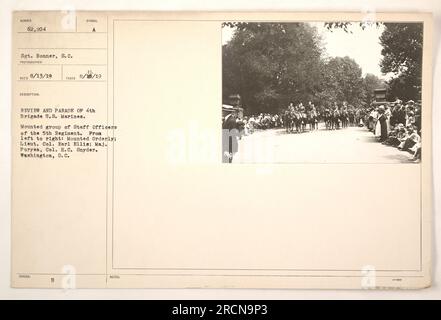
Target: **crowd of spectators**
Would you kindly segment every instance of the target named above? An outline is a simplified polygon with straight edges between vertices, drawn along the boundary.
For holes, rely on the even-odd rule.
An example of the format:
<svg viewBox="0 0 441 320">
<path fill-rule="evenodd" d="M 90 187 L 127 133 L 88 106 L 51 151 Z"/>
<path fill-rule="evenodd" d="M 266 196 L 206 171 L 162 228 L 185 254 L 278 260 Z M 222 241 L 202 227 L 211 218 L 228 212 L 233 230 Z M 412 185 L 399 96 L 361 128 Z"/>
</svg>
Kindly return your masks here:
<svg viewBox="0 0 441 320">
<path fill-rule="evenodd" d="M 384 104 L 376 107 L 372 106 L 367 112 L 365 122 L 367 128 L 372 131 L 382 144 L 398 148 L 400 150 L 409 152 L 413 154 L 412 161 L 419 161 L 421 157 L 421 105 L 411 100 L 404 103 L 399 99 L 394 102 Z"/>
<path fill-rule="evenodd" d="M 249 117 L 245 116 L 243 119 L 244 130 L 246 135 L 253 133 L 257 129 L 266 129 L 279 128 L 283 127 L 282 117 L 277 114 L 261 113 L 257 115 L 250 115 Z"/>
</svg>

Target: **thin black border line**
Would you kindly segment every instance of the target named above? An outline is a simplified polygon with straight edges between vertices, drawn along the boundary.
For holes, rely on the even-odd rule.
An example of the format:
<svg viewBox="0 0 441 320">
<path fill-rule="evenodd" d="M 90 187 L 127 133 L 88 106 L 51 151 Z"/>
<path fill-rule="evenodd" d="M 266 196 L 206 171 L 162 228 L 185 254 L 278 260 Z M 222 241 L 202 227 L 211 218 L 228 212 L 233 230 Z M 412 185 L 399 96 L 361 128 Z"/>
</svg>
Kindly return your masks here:
<svg viewBox="0 0 441 320">
<path fill-rule="evenodd" d="M 106 206 L 105 216 L 106 214 L 105 221 L 105 263 L 106 285 L 108 281 L 108 183 L 109 179 L 108 164 L 108 150 L 109 142 L 107 142 L 106 153 L 106 203 L 105 208 Z M 106 88 L 106 122 L 108 126 L 109 120 L 109 105 L 108 107 L 109 101 L 109 71 L 108 73 L 109 65 L 109 49 L 108 51 L 109 43 L 109 37 L 107 33 L 106 38 L 107 44 L 106 59 L 107 57 L 106 64 L 106 81 L 107 79 Z M 109 25 L 108 21 L 109 16 L 107 14 L 106 19 L 106 30 L 108 30 Z M 109 131 L 107 128 L 106 132 L 107 134 L 107 139 L 109 136 Z"/>
<path fill-rule="evenodd" d="M 86 48 L 74 47 L 62 47 L 58 48 L 52 47 L 53 48 L 47 47 L 48 48 L 42 47 L 37 47 L 33 48 L 27 47 L 21 47 L 16 49 L 21 50 L 106 50 L 107 48 L 100 47 L 98 48 L 90 48 L 84 47 Z"/>
<path fill-rule="evenodd" d="M 114 120 L 115 110 L 114 106 L 115 102 L 114 92 L 115 93 L 115 56 L 115 20 L 112 20 L 112 122 L 114 126 Z M 114 154 L 115 144 L 113 141 L 112 146 L 112 191 L 111 189 L 112 195 L 112 220 L 112 231 L 111 229 L 112 237 L 112 244 L 111 259 L 112 271 L 114 268 L 114 175 Z M 114 136 L 114 128 L 113 131 L 113 138 Z"/>
<path fill-rule="evenodd" d="M 327 22 L 322 20 L 312 20 L 308 19 L 302 20 L 303 19 L 291 20 L 278 20 L 272 19 L 268 20 L 264 19 L 127 19 L 121 18 L 119 19 L 113 19 L 113 21 L 121 21 L 142 22 L 146 21 L 157 22 L 217 22 L 243 22 L 266 23 L 308 23 Z M 395 21 L 387 20 L 378 21 L 378 22 L 385 23 L 424 23 L 424 20 Z M 358 20 L 330 19 L 329 22 L 362 22 L 362 20 Z M 330 13 L 328 12 L 315 12 L 319 14 L 322 13 Z M 343 12 L 350 14 L 355 12 Z M 392 12 L 385 12 L 386 14 L 390 14 Z M 291 12 L 295 14 L 300 12 Z M 337 11 L 334 13 L 342 13 Z M 223 12 L 226 13 L 233 13 L 231 12 Z M 238 12 L 241 13 L 248 13 L 246 12 Z M 221 11 L 216 13 L 222 13 Z M 263 14 L 266 12 L 260 12 Z M 251 13 L 256 13 L 254 12 L 248 12 Z"/>
<path fill-rule="evenodd" d="M 106 82 L 106 80 L 38 80 L 28 79 L 30 80 L 24 79 L 18 79 L 15 81 L 20 82 Z"/>
<path fill-rule="evenodd" d="M 239 19 L 241 20 L 230 19 L 216 20 L 218 19 L 208 20 L 178 19 L 112 19 L 112 26 L 113 30 L 112 35 L 113 39 L 112 48 L 113 53 L 112 58 L 112 84 L 113 88 L 112 93 L 112 112 L 113 116 L 112 121 L 114 127 L 114 99 L 115 87 L 114 83 L 115 47 L 115 21 L 144 22 L 144 21 L 159 22 L 163 21 L 192 22 L 220 22 L 233 21 L 244 22 L 242 21 L 251 22 L 281 22 L 292 23 L 301 22 L 305 23 L 310 22 L 319 22 L 321 21 L 306 20 L 292 21 L 294 20 L 286 21 L 265 20 L 259 19 L 260 20 Z M 422 216 L 423 212 L 422 207 L 422 168 L 423 160 L 421 156 L 420 167 L 420 268 L 417 270 L 391 270 L 391 272 L 422 272 Z M 115 268 L 114 265 L 114 148 L 115 144 L 113 142 L 112 153 L 112 269 L 126 269 L 124 268 Z M 353 165 L 362 164 L 380 165 L 383 163 L 291 163 L 294 164 L 322 164 L 320 165 L 333 164 Z M 424 36 L 424 28 L 425 20 L 417 20 L 415 21 L 389 21 L 392 23 L 423 23 L 423 38 Z M 139 270 L 165 270 L 162 268 L 139 268 Z M 190 269 L 181 269 L 177 268 L 173 270 L 205 270 L 203 269 L 198 269 L 194 268 Z M 251 270 L 261 271 L 270 270 L 272 269 L 253 269 Z M 413 164 L 397 163 L 394 165 L 415 165 Z M 293 271 L 298 271 L 298 269 L 285 269 Z M 225 269 L 228 270 L 236 270 L 240 271 L 240 269 Z M 381 22 L 385 23 L 386 22 L 390 22 L 386 20 Z M 259 164 L 262 165 L 273 165 L 271 164 Z M 338 270 L 327 270 L 330 271 L 334 271 L 338 272 Z M 361 270 L 351 270 L 356 272 Z M 218 270 L 226 270 L 224 269 L 215 269 Z M 341 22 L 345 20 L 337 20 Z M 354 21 L 350 20 L 350 22 L 358 22 Z M 424 50 L 424 42 L 423 44 L 423 52 Z M 386 270 L 381 272 L 387 272 Z"/>
<path fill-rule="evenodd" d="M 93 32 L 89 31 L 72 31 L 68 32 L 58 31 L 45 31 L 37 32 L 21 31 L 16 32 L 19 34 L 56 34 L 60 33 L 65 34 L 103 34 L 108 32 L 101 31 L 97 31 Z"/>
<path fill-rule="evenodd" d="M 275 165 L 273 166 L 284 165 L 282 166 L 289 165 L 402 165 L 415 166 L 420 164 L 422 162 L 416 163 L 384 163 L 380 162 L 376 163 L 362 162 L 356 162 L 352 163 L 346 162 L 322 162 L 324 163 L 316 162 L 297 162 L 293 163 L 285 162 L 271 162 L 273 163 L 265 162 L 247 162 L 245 163 L 226 163 L 230 166 L 244 166 L 251 165 L 255 166 L 257 165 L 266 166 L 270 166 Z M 221 163 L 221 165 L 227 164 L 225 163 Z"/>
<path fill-rule="evenodd" d="M 286 271 L 301 272 L 305 271 L 316 272 L 328 271 L 343 272 L 358 272 L 362 271 L 362 268 L 354 270 L 355 269 L 303 269 L 271 268 L 260 269 L 246 268 L 155 268 L 133 267 L 119 267 L 113 269 L 118 270 L 171 270 L 169 271 L 175 270 L 190 271 L 190 270 L 213 271 L 219 271 L 223 270 L 228 271 Z M 376 272 L 418 272 L 421 270 L 390 270 L 378 269 L 380 270 L 375 269 Z"/>
<path fill-rule="evenodd" d="M 70 274 L 66 273 L 59 273 L 39 272 L 28 272 L 30 273 L 22 272 L 16 272 L 16 275 L 21 276 L 33 275 L 38 276 L 104 276 L 107 274 L 91 273 L 74 273 Z"/>
<path fill-rule="evenodd" d="M 421 151 L 420 162 L 421 164 L 419 169 L 420 173 L 420 217 L 419 221 L 420 225 L 419 231 L 420 249 L 420 273 L 422 270 L 422 257 L 423 253 L 422 246 L 422 215 L 423 210 L 422 205 L 422 195 L 423 197 L 422 190 L 423 187 L 422 182 L 422 173 L 423 175 L 422 169 L 423 157 Z M 422 49 L 422 56 L 423 58 L 424 48 L 424 38 L 425 32 L 424 27 L 424 23 L 422 23 L 423 34 Z M 423 86 L 423 69 L 424 71 L 423 64 L 424 60 L 422 57 L 422 63 L 421 61 L 422 66 L 421 71 L 421 89 Z M 424 134 L 423 129 L 423 125 L 421 125 L 421 135 L 420 140 L 422 146 L 422 141 Z M 421 124 L 423 124 L 423 111 L 421 110 Z M 421 93 L 421 109 L 422 109 L 423 105 L 422 100 L 422 91 Z"/>
<path fill-rule="evenodd" d="M 23 63 L 23 61 L 22 61 L 16 65 L 19 66 L 59 66 L 108 66 L 105 64 L 69 64 L 63 63 L 65 64 L 57 63 L 59 64 L 55 63 Z"/>
<path fill-rule="evenodd" d="M 339 275 L 288 275 L 266 274 L 201 274 L 169 274 L 165 273 L 159 274 L 146 274 L 126 273 L 124 274 L 113 274 L 109 276 L 113 276 L 173 276 L 204 276 L 211 277 L 215 276 L 222 277 L 238 277 L 243 276 L 248 277 L 252 277 L 256 276 L 261 277 L 321 277 L 344 278 L 362 278 L 366 276 L 360 275 L 347 275 L 343 276 Z M 41 273 L 35 272 L 31 273 L 17 272 L 16 275 L 19 276 L 69 276 L 69 274 L 61 273 Z M 400 276 L 376 275 L 375 278 L 424 278 L 424 276 Z M 77 274 L 71 274 L 71 276 L 106 276 L 109 274 L 82 273 Z"/>
<path fill-rule="evenodd" d="M 220 277 L 269 277 L 313 277 L 334 278 L 362 278 L 367 277 L 362 275 L 310 275 L 312 274 L 304 275 L 288 275 L 266 274 L 115 274 L 118 276 L 198 276 L 198 277 L 202 276 L 211 277 L 215 276 Z M 379 275 L 375 275 L 375 278 L 424 278 L 424 275 L 420 276 L 395 276 Z"/>
</svg>

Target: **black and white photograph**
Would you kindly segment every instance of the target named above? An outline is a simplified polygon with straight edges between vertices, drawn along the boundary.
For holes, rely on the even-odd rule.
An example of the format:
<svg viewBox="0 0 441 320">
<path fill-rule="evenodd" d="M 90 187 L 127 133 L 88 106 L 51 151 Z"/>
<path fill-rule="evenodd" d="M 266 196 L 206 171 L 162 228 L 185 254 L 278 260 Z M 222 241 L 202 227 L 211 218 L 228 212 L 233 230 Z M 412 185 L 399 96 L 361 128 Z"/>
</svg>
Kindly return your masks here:
<svg viewBox="0 0 441 320">
<path fill-rule="evenodd" d="M 422 83 L 423 23 L 413 22 L 374 22 L 364 21 L 342 22 L 323 22 L 223 22 L 222 27 L 222 152 L 223 163 L 420 163 L 421 156 L 422 122 Z"/>
</svg>

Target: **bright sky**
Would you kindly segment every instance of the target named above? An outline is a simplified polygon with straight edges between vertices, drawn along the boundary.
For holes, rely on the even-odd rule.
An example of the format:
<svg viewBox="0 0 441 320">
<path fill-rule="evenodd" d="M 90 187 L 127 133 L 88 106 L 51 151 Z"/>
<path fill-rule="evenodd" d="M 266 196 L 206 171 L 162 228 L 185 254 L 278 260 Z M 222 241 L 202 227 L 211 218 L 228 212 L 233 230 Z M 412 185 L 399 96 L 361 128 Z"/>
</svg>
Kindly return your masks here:
<svg viewBox="0 0 441 320">
<path fill-rule="evenodd" d="M 341 57 L 348 56 L 352 58 L 359 64 L 362 69 L 363 75 L 367 73 L 371 73 L 383 79 L 388 79 L 388 77 L 382 74 L 380 68 L 379 63 L 382 57 L 381 52 L 382 47 L 379 42 L 379 38 L 383 31 L 384 26 L 367 26 L 363 31 L 357 22 L 348 29 L 351 33 L 338 28 L 331 31 L 325 27 L 323 22 L 309 23 L 316 27 L 319 34 L 322 38 L 327 56 L 332 57 L 338 56 Z M 227 28 L 223 28 L 222 37 L 222 43 L 224 44 L 230 40 L 235 29 Z"/>
<path fill-rule="evenodd" d="M 347 32 L 340 28 L 333 29 L 329 30 L 325 27 L 323 22 L 311 23 L 311 25 L 316 27 L 318 32 L 321 36 L 328 56 L 333 57 L 337 56 L 341 57 L 348 56 L 354 59 L 359 64 L 362 69 L 363 75 L 367 73 L 371 73 L 381 78 L 386 78 L 381 72 L 379 64 L 382 57 L 381 53 L 382 47 L 379 42 L 379 38 L 383 32 L 384 26 L 381 25 L 377 27 L 376 25 L 367 26 L 363 31 L 357 22 L 349 27 Z"/>
</svg>

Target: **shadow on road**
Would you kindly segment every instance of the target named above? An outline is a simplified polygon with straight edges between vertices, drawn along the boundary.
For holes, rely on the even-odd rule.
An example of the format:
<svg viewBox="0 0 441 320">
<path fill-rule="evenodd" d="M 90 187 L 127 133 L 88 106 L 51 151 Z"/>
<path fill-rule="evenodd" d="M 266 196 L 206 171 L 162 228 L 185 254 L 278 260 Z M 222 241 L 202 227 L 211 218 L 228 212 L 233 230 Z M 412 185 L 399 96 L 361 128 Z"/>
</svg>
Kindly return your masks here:
<svg viewBox="0 0 441 320">
<path fill-rule="evenodd" d="M 404 151 L 400 154 L 392 155 L 385 155 L 385 158 L 392 160 L 394 160 L 401 163 L 415 163 L 418 164 L 418 162 L 412 162 L 410 154 Z"/>
<path fill-rule="evenodd" d="M 313 133 L 311 132 L 331 131 L 329 130 L 324 129 L 320 129 L 312 130 L 313 131 L 308 130 L 301 132 L 294 131 L 292 132 L 286 132 L 286 129 L 273 129 L 276 135 L 289 135 L 304 134 Z"/>
<path fill-rule="evenodd" d="M 363 137 L 359 137 L 360 141 L 368 143 L 380 143 L 375 136 L 367 136 Z"/>
</svg>

